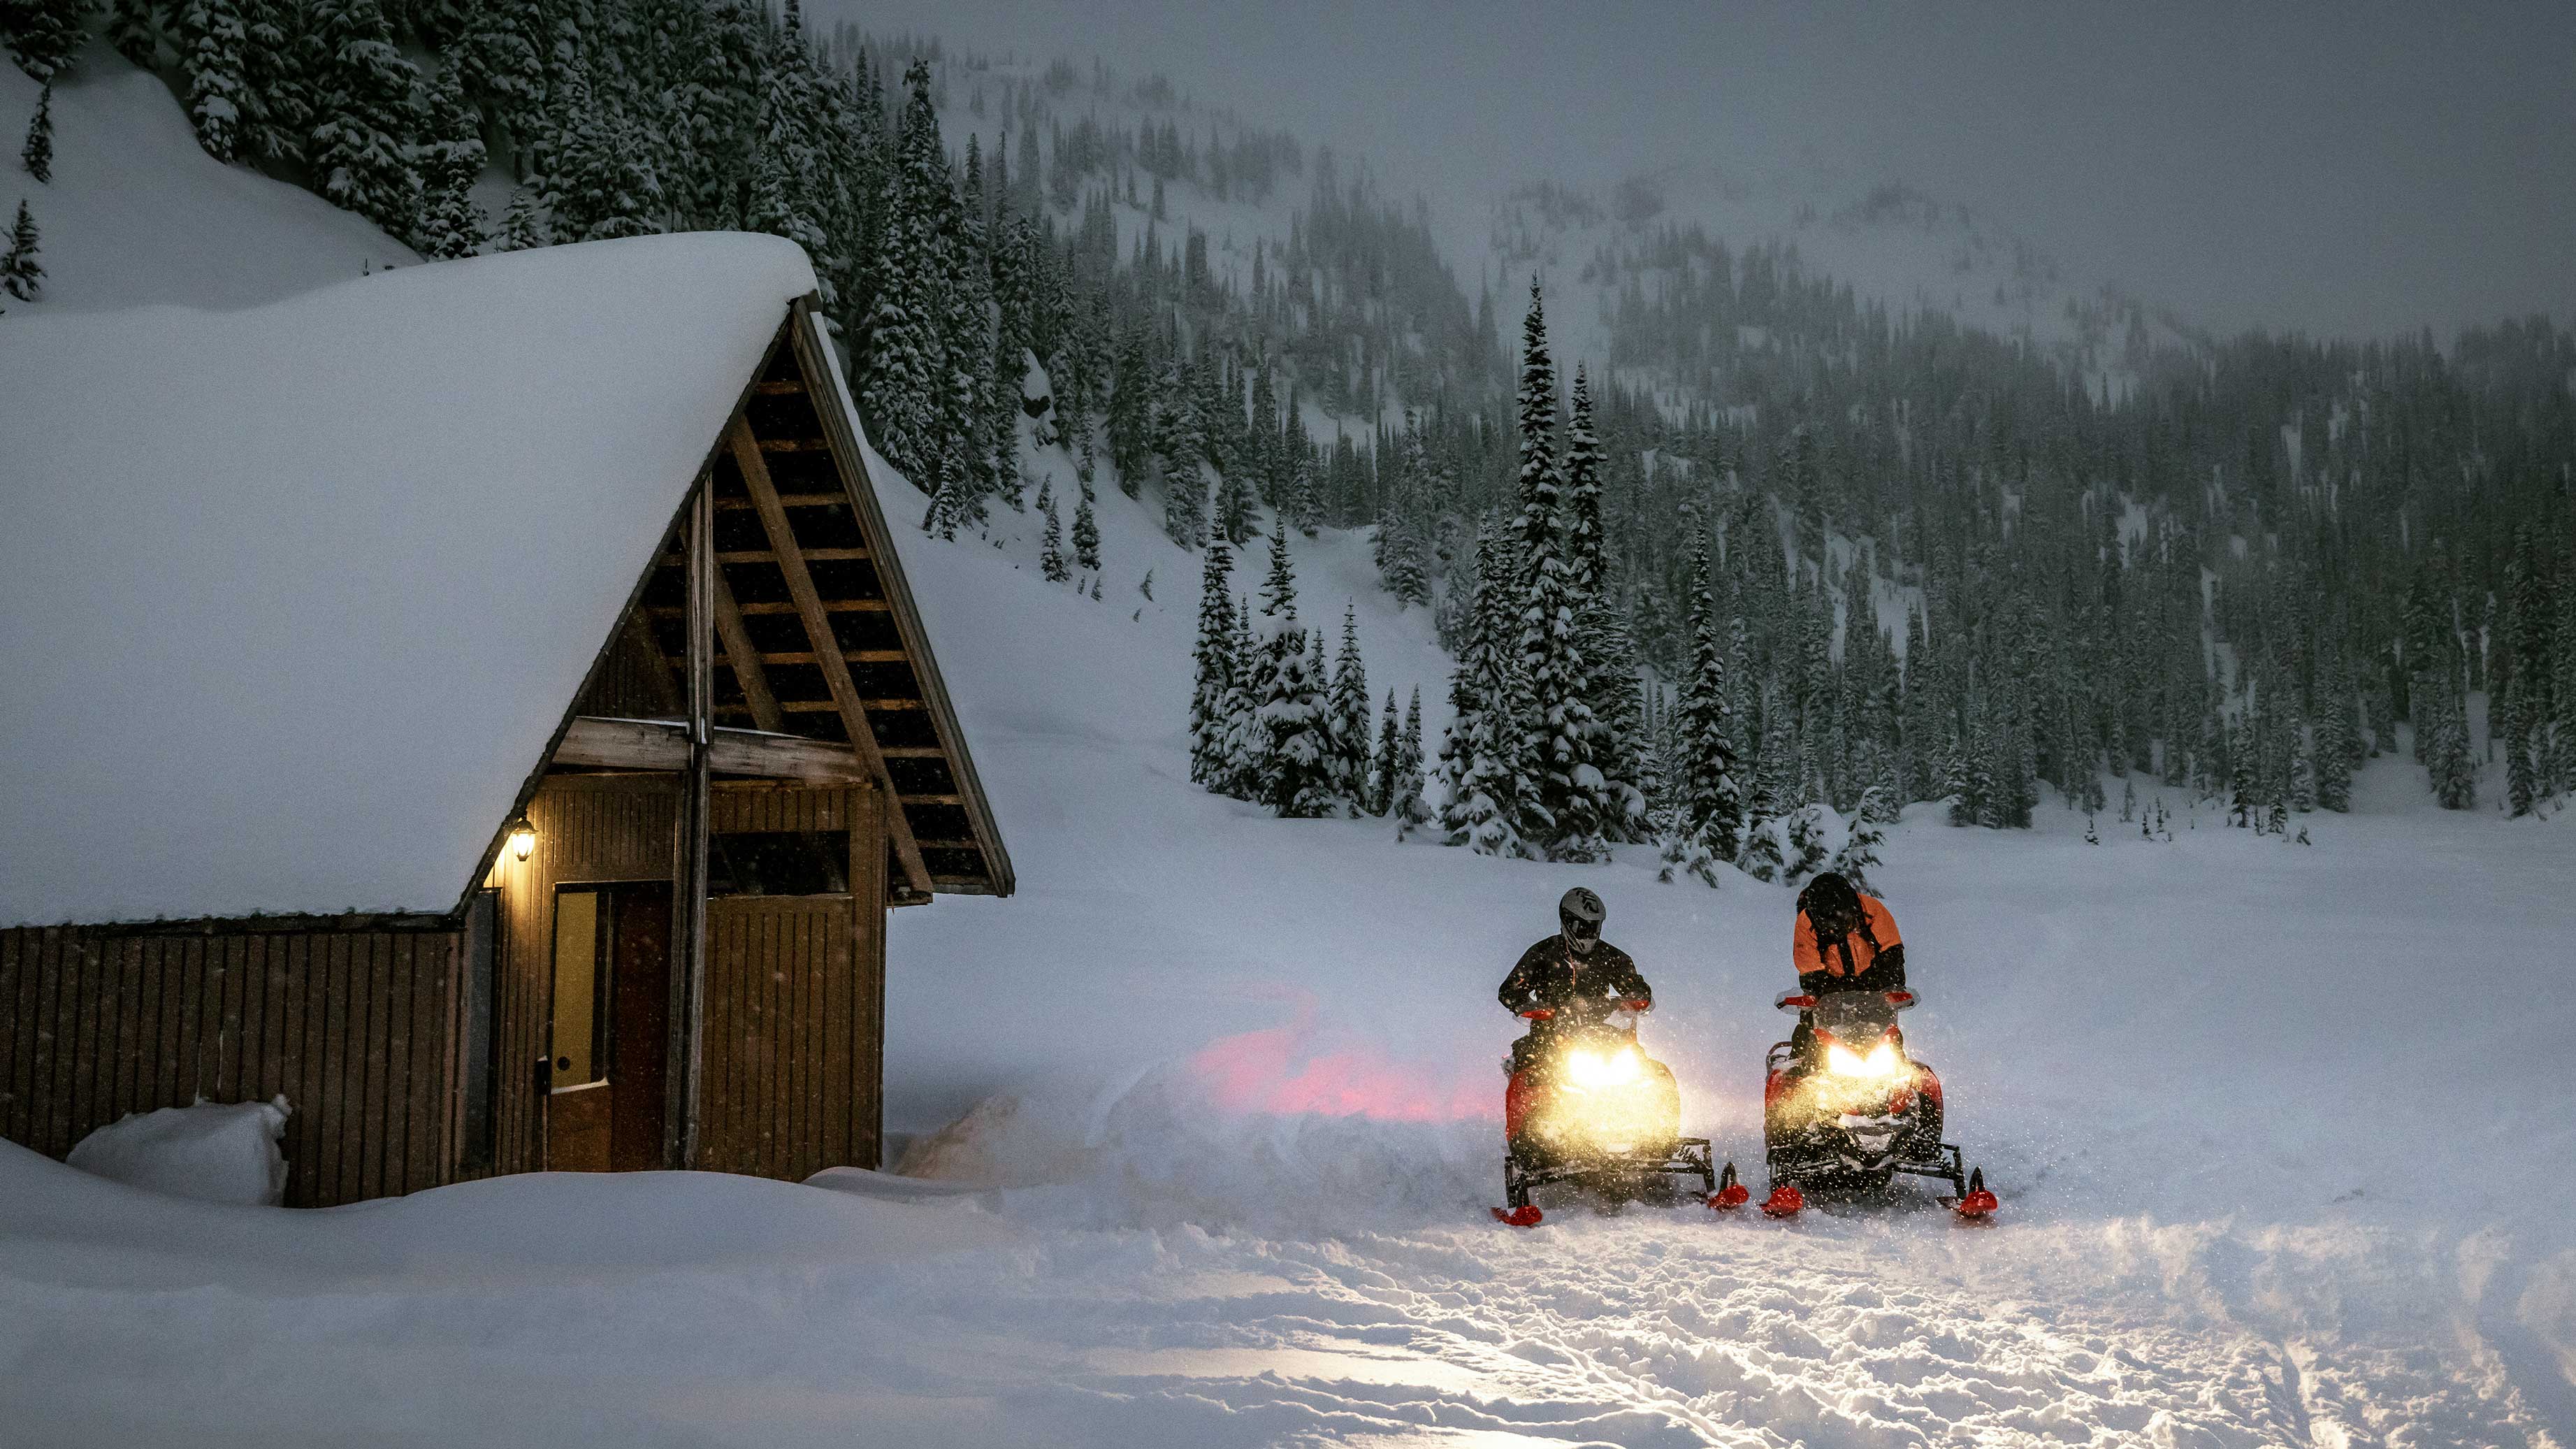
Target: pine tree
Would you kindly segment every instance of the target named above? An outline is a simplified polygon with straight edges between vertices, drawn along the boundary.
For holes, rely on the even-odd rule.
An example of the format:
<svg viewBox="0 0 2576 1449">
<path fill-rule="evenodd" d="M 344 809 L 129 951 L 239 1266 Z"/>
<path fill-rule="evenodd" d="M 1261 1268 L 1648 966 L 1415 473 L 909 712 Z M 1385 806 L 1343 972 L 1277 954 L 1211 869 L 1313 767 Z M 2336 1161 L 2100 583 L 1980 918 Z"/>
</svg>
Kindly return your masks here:
<svg viewBox="0 0 2576 1449">
<path fill-rule="evenodd" d="M 1043 575 L 1049 582 L 1062 583 L 1071 580 L 1071 572 L 1063 551 L 1063 531 L 1052 492 L 1052 475 L 1041 482 L 1038 499 L 1039 510 L 1044 518 L 1041 564 Z"/>
<path fill-rule="evenodd" d="M 2455 677 L 2432 687 L 2435 712 L 2427 755 L 2433 793 L 2444 809 L 2464 810 L 2474 807 L 2476 787 L 2474 758 L 2471 751 L 2463 691 Z"/>
<path fill-rule="evenodd" d="M 420 161 L 425 191 L 419 238 L 420 250 L 431 258 L 458 258 L 478 254 L 487 241 L 484 217 L 472 194 L 486 163 L 479 118 L 464 96 L 460 69 L 452 64 L 444 67 L 430 92 L 428 140 L 421 149 Z"/>
<path fill-rule="evenodd" d="M 1613 604 L 1605 550 L 1602 498 L 1607 461 L 1597 438 L 1587 374 L 1578 366 L 1566 435 L 1564 517 L 1569 594 L 1574 607 L 1576 656 L 1584 671 L 1581 692 L 1592 719 L 1589 752 L 1602 777 L 1602 832 L 1613 841 L 1635 840 L 1645 825 L 1646 795 L 1641 786 L 1641 725 L 1636 659 L 1626 624 Z"/>
<path fill-rule="evenodd" d="M 1695 531 L 1690 556 L 1690 605 L 1691 654 L 1681 685 L 1676 736 L 1677 817 L 1672 829 L 1683 841 L 1684 865 L 1714 885 L 1713 863 L 1735 860 L 1745 824 L 1744 790 L 1739 778 L 1726 643 L 1720 633 L 1710 541 L 1705 526 Z"/>
<path fill-rule="evenodd" d="M 1425 762 L 1422 743 L 1421 696 L 1418 684 L 1412 691 L 1403 729 L 1398 741 L 1393 778 L 1388 788 L 1390 811 L 1398 820 L 1398 839 L 1402 840 L 1418 829 L 1431 823 L 1432 815 L 1423 795 Z"/>
<path fill-rule="evenodd" d="M 504 252 L 524 250 L 547 245 L 547 228 L 538 220 L 533 189 L 524 185 L 514 189 L 495 248 Z"/>
<path fill-rule="evenodd" d="M 249 107 L 246 78 L 248 27 L 237 0 L 186 0 L 179 10 L 175 31 L 191 121 L 202 148 L 215 160 L 230 163 L 242 158 L 243 129 Z"/>
<path fill-rule="evenodd" d="M 1525 696 L 1518 673 L 1514 641 L 1521 584 L 1501 528 L 1490 518 L 1479 530 L 1475 552 L 1475 585 L 1467 636 L 1451 681 L 1452 720 L 1440 750 L 1444 795 L 1438 820 L 1446 845 L 1466 845 L 1481 854 L 1520 857 L 1531 853 L 1517 826 L 1524 816 L 1522 752 L 1526 745 L 1518 727 Z"/>
<path fill-rule="evenodd" d="M 1399 774 L 1400 724 L 1394 691 L 1390 689 L 1387 694 L 1378 738 L 1371 757 L 1366 790 L 1360 806 L 1369 815 L 1385 816 L 1392 806 Z"/>
<path fill-rule="evenodd" d="M 1355 605 L 1346 604 L 1344 626 L 1330 684 L 1328 733 L 1333 752 L 1331 783 L 1342 799 L 1359 808 L 1369 799 L 1370 693 L 1356 631 Z M 1388 725 L 1392 727 L 1392 695 Z"/>
<path fill-rule="evenodd" d="M 1238 650 L 1231 588 L 1232 554 L 1221 540 L 1210 545 L 1204 557 L 1189 729 L 1191 740 L 1191 780 L 1216 789 L 1229 782 L 1233 773 L 1233 722 L 1228 715 L 1227 696 L 1238 686 L 1235 678 Z"/>
<path fill-rule="evenodd" d="M 954 498 L 938 509 L 942 385 L 949 368 L 941 326 L 940 293 L 947 269 L 937 215 L 951 184 L 931 97 L 928 63 L 916 57 L 906 71 L 907 100 L 902 115 L 894 165 L 887 170 L 880 204 L 884 231 L 875 249 L 877 285 L 860 352 L 859 402 L 875 447 L 934 501 L 934 517 L 925 525 L 953 537 L 960 511 Z"/>
<path fill-rule="evenodd" d="M 1344 802 L 1336 787 L 1326 688 L 1307 649 L 1307 632 L 1296 624 L 1292 587 L 1283 606 L 1264 610 L 1262 692 L 1256 715 L 1259 750 L 1257 800 L 1282 818 L 1318 818 L 1340 812 Z"/>
<path fill-rule="evenodd" d="M 1865 790 L 1853 816 L 1846 841 L 1829 862 L 1827 868 L 1845 877 L 1858 889 L 1873 896 L 1880 893 L 1868 878 L 1868 872 L 1881 863 L 1879 852 L 1885 834 L 1879 822 L 1893 816 L 1895 807 L 1873 786 Z"/>
<path fill-rule="evenodd" d="M 0 7 L 0 36 L 23 72 L 42 86 L 71 69 L 95 11 L 95 0 L 10 0 Z"/>
<path fill-rule="evenodd" d="M 421 179 L 410 161 L 422 125 L 416 104 L 419 70 L 397 49 L 389 22 L 375 0 L 318 0 L 312 10 L 313 40 L 325 66 L 314 87 L 316 120 L 306 151 L 326 200 L 368 218 L 395 237 L 413 237 L 421 212 Z M 588 103 L 585 91 L 569 104 L 575 115 Z"/>
<path fill-rule="evenodd" d="M 49 80 L 40 91 L 38 105 L 31 119 L 21 154 L 22 165 L 38 183 L 50 183 L 53 151 L 52 124 L 50 109 L 52 86 Z"/>
<path fill-rule="evenodd" d="M 21 198 L 11 230 L 8 250 L 0 259 L 0 290 L 21 301 L 33 302 L 41 299 L 41 285 L 45 272 L 39 261 L 38 232 L 26 200 Z"/>
<path fill-rule="evenodd" d="M 1585 694 L 1589 682 L 1576 637 L 1576 604 L 1565 547 L 1561 470 L 1557 462 L 1555 376 L 1547 345 L 1542 302 L 1534 279 L 1530 311 L 1525 321 L 1518 411 L 1520 471 L 1519 560 L 1525 572 L 1517 645 L 1519 669 L 1531 712 L 1516 724 L 1524 734 L 1531 775 L 1523 792 L 1519 833 L 1554 859 L 1581 861 L 1602 858 L 1608 827 L 1624 816 L 1611 805 L 1592 752 L 1598 729 Z"/>
<path fill-rule="evenodd" d="M 1087 478 L 1079 483 L 1080 491 L 1072 532 L 1076 566 L 1083 571 L 1097 574 L 1101 567 L 1099 548 L 1100 537 L 1094 512 L 1094 492 Z"/>
</svg>

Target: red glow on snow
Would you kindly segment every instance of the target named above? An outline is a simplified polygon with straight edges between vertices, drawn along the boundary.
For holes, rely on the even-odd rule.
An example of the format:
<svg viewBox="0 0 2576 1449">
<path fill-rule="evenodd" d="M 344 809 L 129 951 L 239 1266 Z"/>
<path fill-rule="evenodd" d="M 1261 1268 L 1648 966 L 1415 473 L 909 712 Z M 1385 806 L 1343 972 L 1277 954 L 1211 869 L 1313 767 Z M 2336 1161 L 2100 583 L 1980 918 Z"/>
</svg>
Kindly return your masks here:
<svg viewBox="0 0 2576 1449">
<path fill-rule="evenodd" d="M 1318 1042 L 1311 1003 L 1301 1003 L 1292 1023 L 1221 1037 L 1194 1054 L 1187 1062 L 1188 1073 L 1206 1089 L 1214 1105 L 1227 1112 L 1354 1117 L 1392 1121 L 1429 1122 L 1499 1117 L 1503 1084 L 1498 1077 L 1485 1084 L 1441 1080 L 1421 1064 L 1396 1060 L 1375 1043 L 1357 1042 L 1325 1048 Z"/>
</svg>

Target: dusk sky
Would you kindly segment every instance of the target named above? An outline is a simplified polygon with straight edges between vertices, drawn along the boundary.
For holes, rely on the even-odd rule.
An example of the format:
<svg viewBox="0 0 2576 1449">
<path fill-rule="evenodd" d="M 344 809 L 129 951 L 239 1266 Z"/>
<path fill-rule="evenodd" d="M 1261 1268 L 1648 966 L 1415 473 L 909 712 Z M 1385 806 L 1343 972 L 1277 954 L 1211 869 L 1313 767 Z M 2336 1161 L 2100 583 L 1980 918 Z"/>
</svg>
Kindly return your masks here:
<svg viewBox="0 0 2576 1449">
<path fill-rule="evenodd" d="M 1818 163 L 1846 176 L 1902 181 L 1982 212 L 2058 259 L 2074 277 L 2109 281 L 2208 327 L 2382 333 L 2541 312 L 2576 316 L 2576 4 L 1701 6 L 1635 3 L 1388 6 L 1311 0 L 1238 7 L 1135 0 L 871 0 L 846 12 L 875 32 L 935 34 L 973 49 L 1164 72 L 1195 97 L 1377 159 L 1397 184 L 1471 216 L 1502 188 L 1527 179 L 1606 180 L 1679 162 Z"/>
</svg>

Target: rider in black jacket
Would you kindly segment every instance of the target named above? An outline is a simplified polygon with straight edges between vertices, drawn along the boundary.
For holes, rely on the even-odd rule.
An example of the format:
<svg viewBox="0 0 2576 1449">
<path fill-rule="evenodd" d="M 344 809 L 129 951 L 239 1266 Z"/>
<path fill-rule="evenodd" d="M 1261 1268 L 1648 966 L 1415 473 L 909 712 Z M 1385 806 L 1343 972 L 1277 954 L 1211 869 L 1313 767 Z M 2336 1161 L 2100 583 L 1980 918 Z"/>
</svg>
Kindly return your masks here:
<svg viewBox="0 0 2576 1449">
<path fill-rule="evenodd" d="M 1514 1045 L 1511 1069 L 1516 1072 L 1528 1066 L 1533 1051 L 1551 1038 L 1559 1024 L 1596 1017 L 1627 1003 L 1644 1010 L 1652 1005 L 1652 991 L 1628 955 L 1600 939 L 1606 909 L 1596 893 L 1578 886 L 1560 898 L 1560 932 L 1529 946 L 1497 991 L 1500 1004 L 1517 1015 L 1543 1010 L 1550 1015 L 1534 1019 L 1529 1033 Z"/>
</svg>

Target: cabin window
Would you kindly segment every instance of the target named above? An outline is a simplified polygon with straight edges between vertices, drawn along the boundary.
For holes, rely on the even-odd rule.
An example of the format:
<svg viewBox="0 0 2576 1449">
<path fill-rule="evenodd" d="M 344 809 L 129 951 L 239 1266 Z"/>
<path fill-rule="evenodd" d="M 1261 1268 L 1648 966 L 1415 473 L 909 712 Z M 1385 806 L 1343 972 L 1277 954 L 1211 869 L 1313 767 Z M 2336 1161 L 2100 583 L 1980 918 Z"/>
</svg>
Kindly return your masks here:
<svg viewBox="0 0 2576 1449">
<path fill-rule="evenodd" d="M 847 894 L 848 835 L 835 832 L 776 831 L 715 833 L 709 837 L 709 893 L 713 896 L 794 896 Z"/>
<path fill-rule="evenodd" d="M 464 1028 L 461 1165 L 466 1172 L 488 1171 L 494 1164 L 496 1090 L 499 1068 L 497 1028 L 499 889 L 478 889 L 467 911 L 464 953 Z"/>
<path fill-rule="evenodd" d="M 607 889 L 593 886 L 559 888 L 555 904 L 551 1085 L 557 1091 L 604 1081 L 607 1062 L 607 971 L 610 953 L 605 947 L 609 921 Z"/>
</svg>

